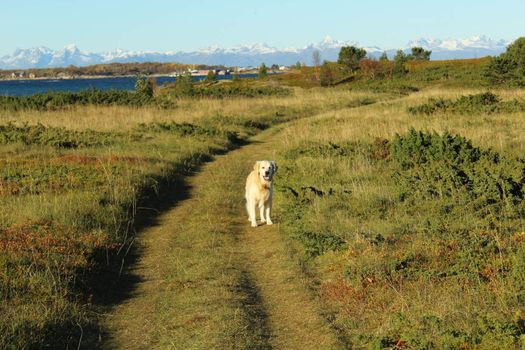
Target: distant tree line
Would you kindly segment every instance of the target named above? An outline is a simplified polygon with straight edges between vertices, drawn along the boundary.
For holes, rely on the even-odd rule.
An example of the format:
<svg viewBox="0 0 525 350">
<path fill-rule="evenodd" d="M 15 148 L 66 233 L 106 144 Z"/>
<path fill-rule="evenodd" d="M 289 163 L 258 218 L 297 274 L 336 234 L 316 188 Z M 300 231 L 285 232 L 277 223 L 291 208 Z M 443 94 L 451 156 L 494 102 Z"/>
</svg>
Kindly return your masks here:
<svg viewBox="0 0 525 350">
<path fill-rule="evenodd" d="M 404 76 L 408 73 L 407 63 L 429 61 L 432 52 L 421 47 L 412 47 L 408 54 L 399 49 L 391 60 L 384 51 L 378 59 L 368 56 L 366 50 L 352 46 L 343 46 L 340 50 L 337 62 L 323 62 L 318 75 L 321 86 L 330 86 L 346 79 L 365 78 L 371 79 L 382 78 L 392 78 Z M 489 58 L 488 63 L 482 68 L 483 72 L 480 76 L 480 81 L 485 81 L 486 84 L 514 87 L 525 87 L 525 37 L 520 37 L 507 47 L 507 51 L 496 57 Z M 317 74 L 317 68 L 315 65 L 312 80 Z"/>
<path fill-rule="evenodd" d="M 77 76 L 112 76 L 135 75 L 169 74 L 174 72 L 186 70 L 195 66 L 185 64 L 173 63 L 146 62 L 144 63 L 120 63 L 100 64 L 82 67 L 79 67 L 71 65 L 67 67 L 59 68 L 26 69 L 6 70 L 0 70 L 0 76 L 5 78 L 10 77 L 12 73 L 18 74 L 22 72 L 26 78 L 32 75 L 35 77 L 57 77 L 63 75 L 72 77 Z M 201 65 L 203 66 L 196 66 L 199 69 L 205 69 L 210 66 Z"/>
<path fill-rule="evenodd" d="M 390 61 L 385 51 L 378 59 L 367 57 L 367 53 L 365 49 L 352 46 L 341 46 L 336 66 L 334 63 L 325 61 L 321 66 L 319 72 L 320 86 L 330 86 L 335 82 L 335 78 L 338 74 L 335 70 L 346 70 L 347 74 L 354 75 L 360 75 L 371 79 L 388 77 L 389 78 L 405 75 L 407 72 L 405 65 L 408 61 L 430 61 L 431 51 L 420 47 L 412 47 L 410 54 L 405 54 L 403 50 L 398 50 L 392 61 Z"/>
</svg>

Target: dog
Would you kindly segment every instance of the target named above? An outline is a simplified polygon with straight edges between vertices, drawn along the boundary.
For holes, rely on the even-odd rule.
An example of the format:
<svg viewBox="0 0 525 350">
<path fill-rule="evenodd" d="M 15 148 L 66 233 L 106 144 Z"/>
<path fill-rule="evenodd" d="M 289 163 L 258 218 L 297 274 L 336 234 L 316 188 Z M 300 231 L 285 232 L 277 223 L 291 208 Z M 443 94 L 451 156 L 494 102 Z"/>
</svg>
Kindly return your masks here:
<svg viewBox="0 0 525 350">
<path fill-rule="evenodd" d="M 246 207 L 251 225 L 253 227 L 257 227 L 256 214 L 257 207 L 258 209 L 259 207 L 261 222 L 271 226 L 273 223 L 271 219 L 272 195 L 272 183 L 273 177 L 277 170 L 277 165 L 275 161 L 270 161 L 264 160 L 262 161 L 257 161 L 254 165 L 252 172 L 248 175 L 245 189 Z"/>
</svg>

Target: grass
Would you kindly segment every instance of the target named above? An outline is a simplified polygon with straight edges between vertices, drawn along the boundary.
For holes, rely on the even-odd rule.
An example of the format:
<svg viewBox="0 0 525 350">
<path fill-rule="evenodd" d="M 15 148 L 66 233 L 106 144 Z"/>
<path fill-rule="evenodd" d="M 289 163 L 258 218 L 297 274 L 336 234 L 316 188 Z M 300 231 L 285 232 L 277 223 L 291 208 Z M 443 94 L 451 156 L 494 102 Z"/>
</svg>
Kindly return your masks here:
<svg viewBox="0 0 525 350">
<path fill-rule="evenodd" d="M 89 339 L 88 334 L 95 334 L 99 320 L 97 314 L 100 292 L 93 277 L 107 275 L 117 281 L 120 267 L 135 238 L 135 223 L 155 199 L 168 190 L 177 191 L 184 176 L 214 155 L 239 146 L 249 137 L 276 124 L 314 114 L 319 111 L 359 104 L 358 100 L 370 95 L 333 91 L 297 91 L 293 96 L 237 99 L 174 99 L 177 108 L 168 110 L 149 107 L 134 108 L 123 106 L 74 106 L 54 111 L 0 111 L 1 128 L 0 147 L 0 243 L 3 249 L 0 261 L 1 295 L 0 348 L 13 344 L 16 348 L 51 346 L 76 345 L 84 333 L 83 343 L 94 344 L 98 339 Z"/>
<path fill-rule="evenodd" d="M 108 321 L 113 337 L 108 346 L 118 348 L 186 348 L 269 349 L 273 348 L 340 349 L 336 339 L 316 310 L 303 286 L 298 269 L 288 260 L 286 248 L 277 230 L 278 226 L 251 229 L 247 223 L 239 185 L 245 178 L 247 169 L 251 168 L 254 159 L 264 158 L 268 150 L 259 146 L 273 133 L 271 129 L 264 137 L 258 137 L 255 143 L 234 151 L 203 167 L 197 175 L 188 180 L 189 198 L 162 216 L 160 224 L 147 230 L 140 249 L 146 251 L 138 264 L 139 268 L 132 271 L 142 281 L 132 299 L 119 306 Z"/>
<path fill-rule="evenodd" d="M 93 276 L 107 275 L 118 280 L 121 265 L 134 241 L 137 220 L 153 207 L 156 198 L 171 191 L 184 198 L 183 179 L 214 155 L 232 150 L 265 129 L 279 130 L 267 155 L 276 159 L 280 166 L 275 189 L 275 211 L 282 242 L 272 235 L 272 244 L 289 244 L 288 250 L 300 266 L 292 275 L 261 272 L 266 260 L 284 267 L 283 246 L 278 246 L 279 260 L 260 254 L 266 244 L 257 237 L 241 237 L 238 200 L 229 198 L 227 219 L 213 223 L 221 193 L 211 193 L 210 206 L 205 208 L 197 200 L 178 215 L 188 216 L 174 245 L 157 244 L 158 251 L 150 259 L 146 248 L 143 255 L 152 267 L 168 255 L 170 263 L 151 270 L 158 279 L 168 279 L 153 307 L 147 299 L 159 289 L 155 283 L 140 291 L 147 319 L 166 328 L 137 329 L 125 320 L 114 332 L 120 335 L 134 329 L 145 345 L 171 346 L 174 338 L 190 347 L 238 347 L 271 345 L 268 339 L 285 319 L 284 310 L 294 310 L 271 292 L 272 283 L 284 285 L 301 273 L 325 309 L 324 314 L 341 340 L 355 348 L 409 348 L 512 349 L 523 347 L 525 317 L 523 305 L 525 243 L 523 214 L 524 112 L 520 106 L 525 94 L 522 90 L 499 90 L 489 96 L 477 77 L 484 60 L 469 62 L 413 63 L 407 76 L 397 80 L 348 80 L 331 89 L 317 88 L 311 80 L 300 83 L 307 71 L 287 77 L 267 78 L 261 84 L 293 85 L 293 93 L 284 96 L 171 99 L 175 108 L 78 105 L 58 110 L 28 111 L 0 111 L 0 297 L 0 347 L 22 348 L 100 343 L 93 336 L 101 326 L 98 311 L 103 310 Z M 221 187 L 238 188 L 233 177 Z M 273 345 L 286 344 L 286 336 L 280 336 Z M 179 297 L 169 309 L 166 299 Z M 321 313 L 314 307 L 308 314 Z"/>
<path fill-rule="evenodd" d="M 488 114 L 475 111 L 463 114 L 447 113 L 430 117 L 408 114 L 407 106 L 417 105 L 431 96 L 453 96 L 473 94 L 471 90 L 435 89 L 414 94 L 398 100 L 323 114 L 285 130 L 278 161 L 281 165 L 276 200 L 286 235 L 294 239 L 301 248 L 307 269 L 318 280 L 314 286 L 334 315 L 334 323 L 357 348 L 414 348 L 513 349 L 522 346 L 524 320 L 521 279 L 523 242 L 521 237 L 524 226 L 521 198 L 514 202 L 506 194 L 491 199 L 489 189 L 463 196 L 484 181 L 473 180 L 476 185 L 461 184 L 449 171 L 435 163 L 416 168 L 405 169 L 394 151 L 395 134 L 406 135 L 410 128 L 428 133 L 461 135 L 495 162 L 494 167 L 517 166 L 516 180 L 521 182 L 522 172 L 523 112 Z M 497 178 L 499 171 L 482 169 L 489 162 L 482 166 L 472 165 L 481 172 L 459 168 L 472 177 L 490 176 L 490 181 Z M 441 196 L 426 192 L 429 187 L 443 185 L 449 178 L 454 184 L 451 191 Z M 523 96 L 523 92 L 514 90 L 502 92 L 503 99 Z M 429 148 L 429 154 L 437 158 L 440 153 Z M 511 177 L 514 172 L 507 169 L 502 174 Z M 443 160 L 455 162 L 450 154 Z M 413 149 L 421 150 L 422 143 Z"/>
<path fill-rule="evenodd" d="M 441 87 L 442 88 L 462 89 L 469 88 L 492 87 L 484 76 L 484 72 L 491 59 L 486 57 L 478 59 L 469 59 L 438 61 L 410 61 L 405 64 L 407 74 L 400 76 L 392 76 L 393 61 L 389 61 L 385 65 L 379 64 L 374 65 L 378 71 L 371 75 L 364 66 L 360 71 L 351 73 L 334 62 L 330 62 L 332 78 L 332 85 L 342 88 L 348 88 L 359 91 L 387 92 L 407 95 L 421 89 Z M 306 88 L 319 87 L 322 81 L 318 76 L 318 69 L 311 67 L 304 67 L 293 70 L 289 73 L 268 77 L 268 80 L 276 82 L 284 86 L 295 86 Z"/>
</svg>

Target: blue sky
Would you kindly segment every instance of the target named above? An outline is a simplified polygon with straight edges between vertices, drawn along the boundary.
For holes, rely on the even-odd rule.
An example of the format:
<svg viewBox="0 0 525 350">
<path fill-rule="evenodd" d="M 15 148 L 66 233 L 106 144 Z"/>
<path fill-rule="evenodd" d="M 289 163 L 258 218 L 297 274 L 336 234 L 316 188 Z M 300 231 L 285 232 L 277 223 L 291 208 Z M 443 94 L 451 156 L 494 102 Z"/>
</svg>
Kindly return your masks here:
<svg viewBox="0 0 525 350">
<path fill-rule="evenodd" d="M 241 44 L 264 43 L 281 48 L 302 46 L 322 40 L 327 34 L 335 39 L 356 41 L 365 46 L 378 46 L 384 48 L 396 48 L 404 46 L 407 42 L 421 37 L 448 38 L 465 38 L 480 34 L 484 34 L 494 39 L 512 40 L 525 34 L 524 25 L 525 1 L 521 0 L 454 0 L 425 1 L 407 0 L 392 1 L 380 0 L 339 1 L 335 0 L 312 1 L 306 0 L 227 1 L 193 0 L 181 1 L 151 0 L 1 0 L 0 7 L 0 55 L 10 54 L 17 48 L 44 46 L 54 49 L 73 43 L 83 50 L 94 51 L 106 51 L 118 48 L 129 50 L 187 51 L 215 45 L 229 47 Z"/>
</svg>

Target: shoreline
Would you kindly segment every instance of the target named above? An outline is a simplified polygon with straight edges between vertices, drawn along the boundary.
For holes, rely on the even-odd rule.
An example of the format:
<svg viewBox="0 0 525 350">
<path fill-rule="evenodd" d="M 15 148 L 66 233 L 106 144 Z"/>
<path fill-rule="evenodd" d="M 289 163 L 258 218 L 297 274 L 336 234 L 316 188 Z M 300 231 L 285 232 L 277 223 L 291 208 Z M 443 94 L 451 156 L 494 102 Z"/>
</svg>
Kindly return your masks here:
<svg viewBox="0 0 525 350">
<path fill-rule="evenodd" d="M 27 81 L 50 80 L 64 80 L 87 79 L 85 80 L 92 79 L 117 78 L 130 78 L 137 77 L 137 75 L 81 75 L 83 76 L 61 77 L 46 77 L 24 78 L 0 78 L 0 82 L 9 81 L 9 82 L 18 81 Z M 154 74 L 150 75 L 145 75 L 146 78 L 156 78 L 163 77 L 176 78 L 176 75 L 168 74 Z M 257 72 L 247 72 L 243 73 L 239 73 L 240 76 L 244 75 L 257 74 Z M 206 77 L 205 73 L 200 75 L 192 75 L 192 77 Z M 274 72 L 268 74 L 280 74 L 275 72 Z M 233 73 L 228 76 L 233 77 Z"/>
</svg>

